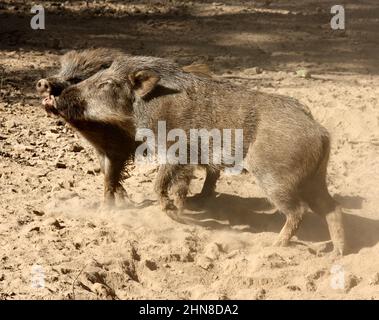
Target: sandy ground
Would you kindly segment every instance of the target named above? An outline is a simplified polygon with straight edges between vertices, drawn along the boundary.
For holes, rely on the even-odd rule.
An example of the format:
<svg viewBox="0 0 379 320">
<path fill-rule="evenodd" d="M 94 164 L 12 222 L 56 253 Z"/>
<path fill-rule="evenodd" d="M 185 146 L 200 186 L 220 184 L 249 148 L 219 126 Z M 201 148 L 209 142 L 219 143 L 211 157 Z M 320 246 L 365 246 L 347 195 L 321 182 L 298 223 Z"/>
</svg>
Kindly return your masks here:
<svg viewBox="0 0 379 320">
<path fill-rule="evenodd" d="M 379 299 L 379 208 L 378 189 L 379 163 L 378 109 L 379 89 L 379 4 L 375 1 L 344 2 L 347 18 L 345 31 L 332 31 L 329 26 L 331 1 L 295 1 L 290 1 L 213 2 L 143 1 L 127 2 L 109 1 L 86 5 L 83 0 L 66 3 L 42 1 L 46 10 L 46 30 L 34 31 L 30 29 L 30 5 L 20 1 L 5 1 L 0 6 L 0 98 L 0 299 L 175 299 Z M 231 81 L 253 88 L 292 96 L 309 106 L 315 118 L 328 128 L 333 138 L 328 178 L 331 193 L 342 203 L 346 217 L 346 231 L 351 252 L 340 259 L 330 256 L 329 237 L 325 223 L 316 215 L 309 213 L 289 248 L 271 247 L 285 218 L 267 203 L 250 175 L 222 176 L 217 187 L 217 195 L 205 203 L 190 197 L 187 210 L 208 226 L 181 225 L 168 218 L 155 204 L 142 208 L 122 208 L 104 213 L 97 212 L 102 196 L 102 180 L 92 148 L 61 120 L 46 115 L 34 90 L 35 81 L 58 65 L 57 57 L 69 49 L 87 48 L 92 46 L 113 46 L 130 53 L 169 57 L 181 63 L 206 62 L 217 76 L 229 77 Z M 154 167 L 131 167 L 131 176 L 123 183 L 134 201 L 156 200 L 152 187 L 156 171 Z M 199 192 L 205 175 L 200 171 L 191 188 L 192 196 Z M 303 70 L 310 70 L 311 78 L 302 78 Z"/>
</svg>

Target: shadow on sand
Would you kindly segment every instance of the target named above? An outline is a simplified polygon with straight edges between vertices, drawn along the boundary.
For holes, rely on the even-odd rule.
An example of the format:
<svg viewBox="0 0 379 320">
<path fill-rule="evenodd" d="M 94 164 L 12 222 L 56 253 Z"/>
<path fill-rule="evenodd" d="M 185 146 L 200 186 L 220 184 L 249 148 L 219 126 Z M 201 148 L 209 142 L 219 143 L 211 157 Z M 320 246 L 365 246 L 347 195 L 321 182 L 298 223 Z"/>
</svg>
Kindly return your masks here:
<svg viewBox="0 0 379 320">
<path fill-rule="evenodd" d="M 272 232 L 279 233 L 285 222 L 285 217 L 264 198 L 244 198 L 234 195 L 220 193 L 215 198 L 202 199 L 196 196 L 188 198 L 186 208 L 191 211 L 191 219 L 195 223 L 211 229 L 230 229 L 236 226 L 242 226 L 243 231 L 248 231 L 253 233 L 266 232 Z M 355 253 L 365 247 L 371 247 L 379 243 L 379 220 L 371 219 L 351 214 L 345 212 L 344 224 L 345 222 L 346 240 L 349 253 Z M 301 225 L 296 235 L 300 241 L 323 242 L 330 240 L 328 229 L 325 220 L 310 211 L 304 217 Z M 335 197 L 345 209 L 357 209 L 361 208 L 363 198 L 359 197 L 350 197 L 337 195 Z"/>
</svg>

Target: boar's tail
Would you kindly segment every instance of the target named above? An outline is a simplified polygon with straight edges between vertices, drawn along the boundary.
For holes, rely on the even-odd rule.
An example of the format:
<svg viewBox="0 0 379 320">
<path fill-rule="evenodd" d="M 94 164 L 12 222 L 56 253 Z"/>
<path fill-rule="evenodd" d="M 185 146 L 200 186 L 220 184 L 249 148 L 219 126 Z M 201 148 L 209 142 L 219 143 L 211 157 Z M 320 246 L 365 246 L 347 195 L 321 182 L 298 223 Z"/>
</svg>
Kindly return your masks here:
<svg viewBox="0 0 379 320">
<path fill-rule="evenodd" d="M 328 161 L 329 161 L 330 151 L 330 138 L 329 134 L 328 134 L 325 129 L 325 133 L 323 133 L 321 137 L 322 141 L 322 153 L 321 160 L 318 167 L 317 172 L 318 175 L 325 178 L 326 177 Z"/>
<path fill-rule="evenodd" d="M 330 153 L 330 138 L 328 132 L 324 129 L 322 133 L 321 134 L 321 149 L 319 155 L 319 159 L 317 164 L 314 170 L 310 175 L 307 180 L 311 182 L 309 186 L 311 188 L 315 187 L 316 186 L 325 181 L 327 173 L 327 167 L 329 159 Z"/>
<path fill-rule="evenodd" d="M 301 187 L 301 192 L 303 199 L 309 204 L 311 201 L 313 204 L 315 195 L 325 191 L 328 192 L 326 183 L 327 167 L 329 159 L 330 151 L 330 140 L 329 135 L 326 131 L 321 134 L 321 149 L 319 155 L 319 160 L 316 166 L 314 171 L 305 179 Z"/>
</svg>

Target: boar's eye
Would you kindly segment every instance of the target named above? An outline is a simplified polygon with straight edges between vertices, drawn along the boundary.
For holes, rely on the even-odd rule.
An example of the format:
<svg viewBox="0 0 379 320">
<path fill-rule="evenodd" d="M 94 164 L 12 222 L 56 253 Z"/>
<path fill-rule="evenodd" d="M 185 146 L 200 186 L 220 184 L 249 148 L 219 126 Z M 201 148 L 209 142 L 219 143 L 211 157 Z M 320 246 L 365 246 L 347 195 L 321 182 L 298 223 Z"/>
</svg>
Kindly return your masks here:
<svg viewBox="0 0 379 320">
<path fill-rule="evenodd" d="M 109 63 L 103 63 L 100 67 L 100 69 L 106 69 L 110 67 L 111 65 L 110 61 Z"/>
<path fill-rule="evenodd" d="M 112 85 L 114 82 L 111 80 L 108 80 L 104 81 L 98 84 L 97 87 L 100 88 L 101 88 L 107 85 Z"/>
</svg>

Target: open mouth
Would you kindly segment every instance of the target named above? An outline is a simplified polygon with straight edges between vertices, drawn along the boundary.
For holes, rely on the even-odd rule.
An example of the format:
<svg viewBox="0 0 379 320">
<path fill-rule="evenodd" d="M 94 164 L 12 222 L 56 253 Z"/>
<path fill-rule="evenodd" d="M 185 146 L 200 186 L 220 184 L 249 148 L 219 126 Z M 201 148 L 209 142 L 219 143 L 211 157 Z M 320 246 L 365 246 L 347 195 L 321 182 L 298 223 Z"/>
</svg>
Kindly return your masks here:
<svg viewBox="0 0 379 320">
<path fill-rule="evenodd" d="M 50 113 L 57 114 L 58 114 L 57 110 L 56 109 L 56 97 L 52 95 L 49 95 L 42 100 L 42 105 L 44 106 L 46 111 Z"/>
</svg>

